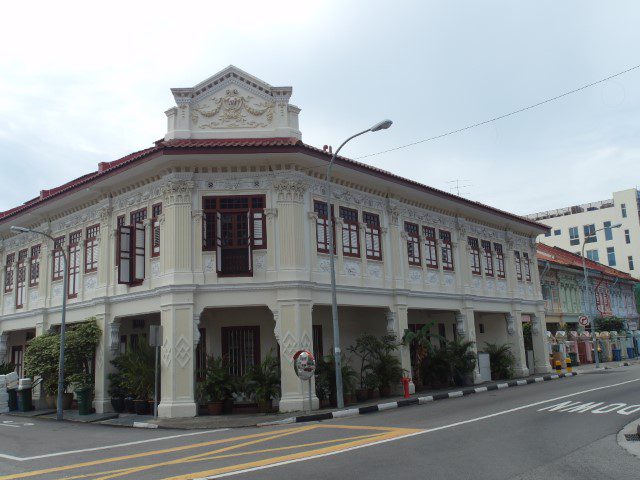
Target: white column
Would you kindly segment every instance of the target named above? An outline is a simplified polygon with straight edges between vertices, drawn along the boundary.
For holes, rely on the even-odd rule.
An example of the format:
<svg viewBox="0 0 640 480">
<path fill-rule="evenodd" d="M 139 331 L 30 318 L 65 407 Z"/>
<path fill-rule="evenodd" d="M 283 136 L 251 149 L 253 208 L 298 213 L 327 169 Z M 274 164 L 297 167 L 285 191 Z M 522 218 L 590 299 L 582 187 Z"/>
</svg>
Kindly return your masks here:
<svg viewBox="0 0 640 480">
<path fill-rule="evenodd" d="M 468 341 L 474 342 L 471 349 L 476 355 L 476 359 L 478 353 L 476 332 L 475 325 L 475 314 L 473 308 L 467 307 L 455 313 L 456 328 L 458 335 Z M 473 372 L 473 377 L 474 383 L 481 383 L 482 381 L 479 370 L 478 362 L 476 362 L 476 366 Z"/>
<path fill-rule="evenodd" d="M 408 329 L 408 309 L 406 305 L 400 304 L 396 304 L 386 312 L 387 326 L 387 332 L 395 335 L 398 341 L 402 340 L 405 330 Z M 415 386 L 411 377 L 411 367 L 410 350 L 409 346 L 400 345 L 397 352 L 401 362 L 401 365 L 404 371 L 404 376 L 411 378 L 409 385 L 409 390 L 411 394 L 415 393 Z M 403 392 L 402 383 L 391 387 L 397 395 Z"/>
<path fill-rule="evenodd" d="M 546 333 L 546 322 L 544 310 L 543 309 L 531 316 L 532 326 L 531 330 L 532 334 L 532 340 L 534 355 L 534 373 L 549 373 L 552 369 L 548 359 L 548 353 Z"/>
<path fill-rule="evenodd" d="M 278 253 L 277 258 L 278 280 L 308 280 L 306 250 L 308 246 L 304 240 L 304 234 L 307 223 L 304 201 L 307 188 L 306 183 L 296 178 L 281 178 L 273 184 L 276 193 L 278 217 L 277 226 L 277 243 Z M 274 243 L 273 239 L 267 238 L 267 242 Z"/>
<path fill-rule="evenodd" d="M 272 309 L 275 323 L 274 333 L 280 346 L 281 380 L 281 398 L 279 404 L 279 411 L 284 412 L 299 411 L 308 408 L 308 381 L 303 382 L 296 376 L 293 365 L 293 355 L 302 348 L 312 352 L 312 305 L 310 301 L 295 299 L 278 301 L 277 308 Z M 315 386 L 312 378 L 312 403 L 313 409 L 317 409 L 320 404 L 315 394 Z"/>
<path fill-rule="evenodd" d="M 195 381 L 194 376 L 195 351 L 194 344 L 194 316 L 193 293 L 180 293 L 166 294 L 161 297 L 161 322 L 163 334 L 163 342 L 161 350 L 161 401 L 158 408 L 158 416 L 164 418 L 193 417 L 198 413 L 194 398 Z"/>
<path fill-rule="evenodd" d="M 118 355 L 120 342 L 119 329 L 120 324 L 116 321 L 106 312 L 95 315 L 98 325 L 102 332 L 99 344 L 96 351 L 95 372 L 95 386 L 94 407 L 97 413 L 111 412 L 112 408 L 110 402 L 109 388 L 110 384 L 108 374 L 114 371 L 110 361 Z"/>
<path fill-rule="evenodd" d="M 524 340 L 522 326 L 521 310 L 516 309 L 512 312 L 506 314 L 505 318 L 507 331 L 509 342 L 512 347 L 512 351 L 515 358 L 515 374 L 518 376 L 529 376 L 529 370 L 526 365 L 526 353 L 524 345 Z"/>
</svg>

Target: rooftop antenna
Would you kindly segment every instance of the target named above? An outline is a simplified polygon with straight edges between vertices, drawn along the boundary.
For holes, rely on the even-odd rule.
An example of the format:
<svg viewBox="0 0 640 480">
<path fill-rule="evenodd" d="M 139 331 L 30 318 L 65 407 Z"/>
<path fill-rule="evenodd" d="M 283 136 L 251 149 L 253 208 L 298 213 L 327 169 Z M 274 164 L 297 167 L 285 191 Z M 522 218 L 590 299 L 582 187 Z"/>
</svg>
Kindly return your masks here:
<svg viewBox="0 0 640 480">
<path fill-rule="evenodd" d="M 449 189 L 449 193 L 454 193 L 458 196 L 465 195 L 469 194 L 468 190 L 464 190 L 472 186 L 472 184 L 468 183 L 463 183 L 470 180 L 458 179 L 454 180 L 448 181 L 445 183 L 450 184 Z"/>
</svg>

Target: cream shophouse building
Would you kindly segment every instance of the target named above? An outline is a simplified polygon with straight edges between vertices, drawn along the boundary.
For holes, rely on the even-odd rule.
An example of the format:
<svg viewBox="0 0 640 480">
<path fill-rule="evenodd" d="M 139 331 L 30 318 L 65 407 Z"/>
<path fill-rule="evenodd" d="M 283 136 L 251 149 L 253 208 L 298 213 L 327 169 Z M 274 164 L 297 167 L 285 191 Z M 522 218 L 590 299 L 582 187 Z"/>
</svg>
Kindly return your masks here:
<svg viewBox="0 0 640 480">
<path fill-rule="evenodd" d="M 401 334 L 434 319 L 441 334 L 474 340 L 480 349 L 486 341 L 511 344 L 517 360 L 517 374 L 528 374 L 522 335 L 522 316 L 534 321 L 535 372 L 548 371 L 544 335 L 544 307 L 538 275 L 535 238 L 546 230 L 538 223 L 416 183 L 370 166 L 339 157 L 334 167 L 334 201 L 331 209 L 326 206 L 324 173 L 331 154 L 303 143 L 298 125 L 299 108 L 289 103 L 292 87 L 274 87 L 232 66 L 193 87 L 172 89 L 176 105 L 166 111 L 169 127 L 164 139 L 149 148 L 98 166 L 98 170 L 54 189 L 0 215 L 2 274 L 0 330 L 0 360 L 20 362 L 29 339 L 60 323 L 62 294 L 68 296 L 68 323 L 96 316 L 104 332 L 95 360 L 95 407 L 99 412 L 110 408 L 107 392 L 110 361 L 128 342 L 145 341 L 150 324 L 162 324 L 160 417 L 195 416 L 194 386 L 206 355 L 229 355 L 232 373 L 240 374 L 270 351 L 279 352 L 281 365 L 280 411 L 302 410 L 305 393 L 292 368 L 292 355 L 301 348 L 313 349 L 317 355 L 332 353 L 327 222 L 331 210 L 336 229 L 338 299 L 343 352 L 361 332 L 380 334 L 390 331 Z M 55 239 L 55 245 L 34 234 L 11 234 L 11 224 L 49 232 Z M 69 253 L 70 290 L 63 293 L 61 248 Z M 408 348 L 399 352 L 404 369 L 411 371 Z"/>
</svg>

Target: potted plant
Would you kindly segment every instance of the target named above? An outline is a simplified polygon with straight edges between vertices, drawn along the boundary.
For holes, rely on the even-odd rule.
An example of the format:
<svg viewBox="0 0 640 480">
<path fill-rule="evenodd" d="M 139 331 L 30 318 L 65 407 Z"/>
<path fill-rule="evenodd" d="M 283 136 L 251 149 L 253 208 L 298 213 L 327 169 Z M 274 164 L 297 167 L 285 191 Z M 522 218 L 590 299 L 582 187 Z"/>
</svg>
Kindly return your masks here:
<svg viewBox="0 0 640 480">
<path fill-rule="evenodd" d="M 378 391 L 379 380 L 375 373 L 372 371 L 366 374 L 364 381 L 364 385 L 366 389 L 367 393 L 367 399 L 379 398 L 379 389 Z"/>
<path fill-rule="evenodd" d="M 450 382 L 450 357 L 446 345 L 434 350 L 422 359 L 420 369 L 422 376 L 423 382 L 425 385 L 429 385 L 433 388 L 443 388 L 449 386 Z"/>
<path fill-rule="evenodd" d="M 357 376 L 356 372 L 350 365 L 347 358 L 343 355 L 341 357 L 341 368 L 343 384 L 343 400 L 352 401 L 351 396 L 355 388 Z M 331 405 L 336 407 L 337 403 L 336 385 L 335 364 L 333 355 L 326 355 L 323 360 L 324 366 L 323 364 L 324 373 L 329 389 L 329 396 Z"/>
<path fill-rule="evenodd" d="M 93 375 L 85 373 L 75 373 L 70 376 L 69 380 L 77 396 L 79 415 L 88 415 L 92 413 L 92 402 L 94 383 Z"/>
<path fill-rule="evenodd" d="M 449 342 L 447 346 L 450 356 L 451 371 L 452 379 L 456 386 L 470 386 L 474 384 L 473 374 L 477 361 L 476 354 L 471 350 L 475 342 L 457 339 Z"/>
<path fill-rule="evenodd" d="M 410 348 L 410 360 L 413 371 L 413 381 L 417 388 L 421 387 L 424 382 L 425 372 L 423 367 L 425 358 L 434 354 L 435 349 L 431 340 L 439 340 L 443 342 L 444 338 L 438 334 L 431 334 L 431 328 L 435 325 L 435 321 L 430 321 L 419 329 L 414 331 L 406 329 L 402 339 L 402 344 Z"/>
<path fill-rule="evenodd" d="M 320 408 L 328 408 L 330 404 L 331 387 L 330 382 L 330 371 L 329 366 L 325 358 L 319 358 L 316 363 L 315 378 L 315 384 L 316 396 L 319 398 Z"/>
<path fill-rule="evenodd" d="M 249 383 L 251 379 L 251 372 L 247 372 L 247 375 L 231 377 L 232 389 L 231 395 L 233 400 L 232 407 L 232 413 L 236 414 L 249 414 L 258 413 L 258 406 L 255 400 L 255 396 L 252 392 Z"/>
<path fill-rule="evenodd" d="M 100 341 L 101 331 L 95 318 L 90 318 L 87 321 L 71 326 L 66 336 L 65 355 L 65 370 L 69 369 L 69 381 L 77 395 L 79 411 L 80 415 L 89 415 L 92 411 L 92 402 L 94 386 L 94 361 L 95 353 Z"/>
<path fill-rule="evenodd" d="M 125 397 L 125 408 L 132 413 L 144 415 L 149 413 L 149 402 L 153 393 L 155 381 L 154 354 L 154 349 L 145 342 L 141 342 L 136 345 L 128 345 L 125 353 L 123 353 L 111 362 L 118 370 L 121 376 L 121 381 L 128 391 L 131 396 Z"/>
<path fill-rule="evenodd" d="M 114 372 L 109 374 L 108 373 L 109 386 L 108 391 L 112 407 L 116 413 L 123 413 L 125 410 L 125 398 L 126 394 L 124 388 L 122 374 L 119 372 Z"/>
<path fill-rule="evenodd" d="M 377 378 L 381 397 L 387 397 L 391 395 L 391 389 L 392 385 L 400 384 L 404 372 L 402 368 L 400 360 L 397 356 L 390 353 L 383 352 L 377 356 L 375 365 L 374 366 L 374 371 Z"/>
<path fill-rule="evenodd" d="M 491 376 L 493 380 L 502 379 L 509 379 L 513 377 L 514 371 L 515 358 L 511 352 L 511 347 L 507 344 L 499 345 L 491 343 L 485 343 L 485 353 L 488 353 L 490 357 Z"/>
<path fill-rule="evenodd" d="M 254 394 L 258 403 L 258 408 L 261 413 L 267 413 L 272 411 L 272 398 L 280 396 L 280 373 L 277 359 L 270 352 L 260 363 L 253 366 L 249 373 L 249 379 L 248 383 L 249 391 Z"/>
<path fill-rule="evenodd" d="M 372 370 L 372 360 L 379 344 L 378 338 L 370 334 L 363 334 L 356 338 L 355 344 L 347 348 L 347 350 L 359 359 L 359 388 L 354 389 L 357 401 L 360 402 L 367 400 L 368 396 L 368 390 L 365 384 L 367 376 L 369 376 Z"/>
<path fill-rule="evenodd" d="M 58 384 L 58 365 L 60 345 L 60 334 L 50 331 L 32 339 L 24 356 L 24 367 L 27 374 L 32 377 L 40 377 L 42 382 L 45 395 L 45 403 L 48 408 L 56 408 Z M 63 409 L 69 409 L 73 400 L 73 394 L 64 393 L 63 398 Z M 65 364 L 65 380 L 63 392 L 66 392 L 68 385 L 68 364 Z"/>
<path fill-rule="evenodd" d="M 231 388 L 231 380 L 227 363 L 222 357 L 209 356 L 207 359 L 205 379 L 203 386 L 207 399 L 207 410 L 210 415 L 220 415 L 223 411 L 223 402 L 230 394 Z"/>
<path fill-rule="evenodd" d="M 0 375 L 5 375 L 11 373 L 15 371 L 15 365 L 11 363 L 0 363 Z"/>
</svg>

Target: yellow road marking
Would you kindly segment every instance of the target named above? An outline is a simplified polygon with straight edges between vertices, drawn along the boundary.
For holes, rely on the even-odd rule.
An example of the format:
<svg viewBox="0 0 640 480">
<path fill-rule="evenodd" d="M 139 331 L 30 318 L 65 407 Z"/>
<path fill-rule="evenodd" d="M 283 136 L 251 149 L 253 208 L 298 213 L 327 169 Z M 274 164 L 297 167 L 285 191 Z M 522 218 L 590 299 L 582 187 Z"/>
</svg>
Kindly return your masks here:
<svg viewBox="0 0 640 480">
<path fill-rule="evenodd" d="M 0 477 L 0 480 L 10 480 L 29 477 L 79 468 L 133 459 L 162 454 L 182 451 L 224 443 L 228 443 L 234 441 L 273 435 L 273 431 L 261 433 L 229 438 L 175 447 L 115 457 L 90 461 L 69 465 L 34 471 L 8 475 Z M 281 432 L 294 431 L 301 429 L 296 427 L 279 431 Z"/>
<path fill-rule="evenodd" d="M 351 440 L 355 440 L 367 438 L 373 440 L 377 440 L 381 435 L 379 432 L 374 434 L 364 435 L 320 441 L 303 444 L 271 448 L 252 451 L 220 455 L 216 455 L 209 457 L 203 457 L 192 461 L 194 462 L 199 462 L 252 455 L 257 454 L 296 449 L 342 442 Z M 76 480 L 114 473 L 130 470 L 130 468 L 121 468 L 115 470 L 83 474 L 69 477 L 65 477 L 65 480 Z"/>
<path fill-rule="evenodd" d="M 302 452 L 251 462 L 223 467 L 215 469 L 197 472 L 167 478 L 164 480 L 191 480 L 194 478 L 199 478 L 213 476 L 258 467 L 275 464 L 287 461 L 311 457 L 328 453 L 336 452 L 350 448 L 371 443 L 371 439 L 362 439 L 333 446 Z M 404 431 L 401 433 L 397 431 L 381 434 L 376 437 L 376 441 L 381 441 L 394 438 L 402 435 L 422 431 L 417 429 L 396 429 Z"/>
<path fill-rule="evenodd" d="M 132 467 L 123 468 L 68 477 L 70 479 L 92 478 L 96 480 L 107 480 L 170 465 L 175 465 L 280 451 L 337 443 L 337 445 L 271 458 L 184 475 L 172 477 L 171 480 L 184 480 L 194 478 L 194 476 L 207 476 L 225 473 L 319 455 L 326 453 L 335 452 L 376 441 L 380 441 L 419 431 L 414 429 L 341 425 L 327 425 L 315 424 L 302 427 L 296 427 L 205 442 L 97 460 L 4 476 L 0 477 L 0 480 L 8 480 L 31 477 L 116 462 L 195 449 L 239 441 L 249 440 L 241 443 L 235 443 L 215 450 L 188 456 L 173 460 Z M 374 431 L 379 433 L 355 436 L 296 445 L 270 448 L 247 452 L 224 454 L 229 451 L 316 429 L 333 429 Z"/>
</svg>

